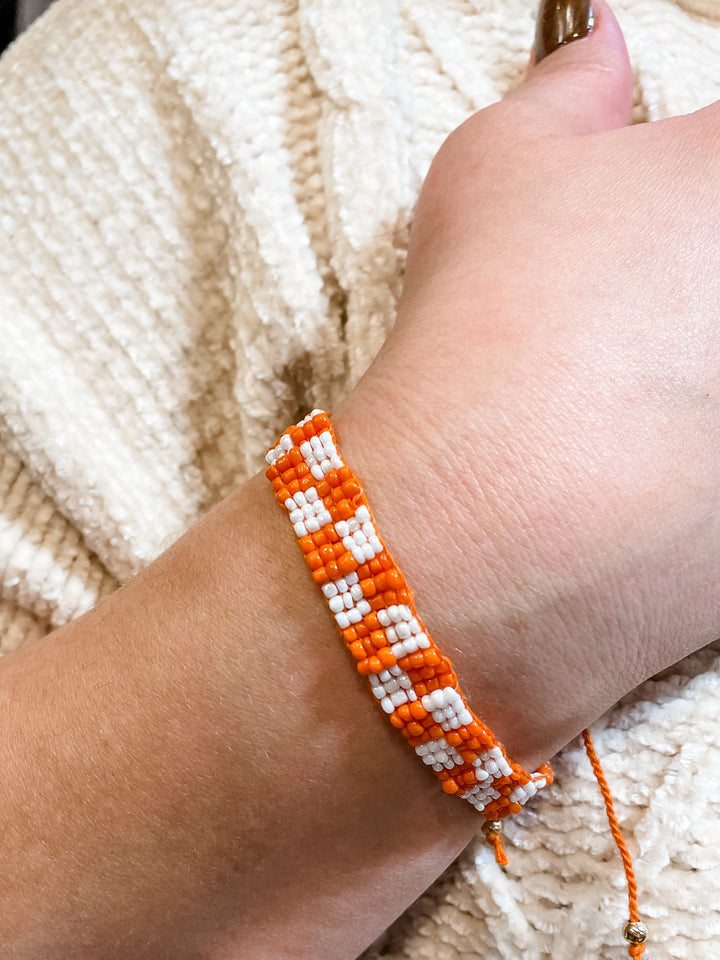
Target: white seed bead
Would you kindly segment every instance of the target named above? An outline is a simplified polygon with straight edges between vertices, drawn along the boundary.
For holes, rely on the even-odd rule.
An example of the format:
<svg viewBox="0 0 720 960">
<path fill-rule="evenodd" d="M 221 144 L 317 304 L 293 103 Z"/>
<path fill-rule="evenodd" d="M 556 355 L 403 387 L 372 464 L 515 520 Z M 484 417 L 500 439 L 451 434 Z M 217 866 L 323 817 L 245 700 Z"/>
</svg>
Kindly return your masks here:
<svg viewBox="0 0 720 960">
<path fill-rule="evenodd" d="M 336 584 L 332 582 L 329 582 L 322 585 L 322 591 L 326 598 L 330 599 L 331 598 L 337 596 L 338 590 Z"/>
<path fill-rule="evenodd" d="M 358 550 L 361 551 L 363 558 L 363 563 L 372 560 L 376 554 L 372 546 L 368 541 L 358 548 Z"/>
<path fill-rule="evenodd" d="M 344 612 L 340 612 L 335 615 L 338 625 L 342 630 L 347 629 L 350 625 L 350 621 L 347 614 Z"/>
<path fill-rule="evenodd" d="M 363 599 L 363 594 L 362 587 L 358 584 L 354 584 L 350 586 L 350 593 L 353 599 L 357 601 Z"/>
<path fill-rule="evenodd" d="M 360 524 L 356 517 L 349 517 L 347 522 L 350 534 L 354 534 L 356 532 L 360 529 Z"/>
<path fill-rule="evenodd" d="M 382 544 L 379 539 L 376 535 L 369 536 L 369 543 L 373 550 L 376 555 L 382 552 L 383 549 Z"/>
<path fill-rule="evenodd" d="M 343 598 L 345 606 L 348 610 L 354 607 L 354 602 L 352 597 L 349 591 L 343 594 Z"/>
<path fill-rule="evenodd" d="M 348 588 L 348 584 L 345 578 L 341 577 L 336 580 L 337 587 L 340 592 L 343 593 L 347 592 Z"/>
<path fill-rule="evenodd" d="M 339 595 L 336 595 L 329 599 L 329 608 L 333 613 L 337 613 L 343 611 L 345 607 L 343 597 Z"/>
<path fill-rule="evenodd" d="M 377 617 L 379 622 L 382 626 L 386 627 L 390 625 L 391 621 L 388 611 L 384 608 L 382 608 L 376 612 Z"/>
<path fill-rule="evenodd" d="M 348 620 L 352 623 L 359 623 L 362 619 L 361 613 L 356 608 L 348 610 L 347 614 Z"/>
<path fill-rule="evenodd" d="M 364 505 L 360 505 L 356 511 L 356 515 L 357 519 L 361 522 L 370 521 L 370 514 L 368 508 Z"/>
<path fill-rule="evenodd" d="M 300 507 L 304 506 L 307 503 L 304 492 L 299 491 L 294 495 L 294 499 L 297 505 Z"/>
<path fill-rule="evenodd" d="M 304 515 L 301 509 L 293 509 L 289 515 L 290 522 L 294 525 L 304 520 Z"/>
<path fill-rule="evenodd" d="M 314 503 L 319 500 L 319 495 L 317 489 L 314 487 L 309 487 L 305 492 L 306 499 L 310 503 Z"/>
<path fill-rule="evenodd" d="M 396 631 L 399 638 L 406 639 L 410 637 L 411 633 L 410 628 L 407 622 L 403 621 L 398 623 L 396 627 Z"/>
<path fill-rule="evenodd" d="M 291 438 L 288 434 L 283 434 L 280 440 L 280 445 L 285 452 L 289 451 L 294 445 Z"/>
<path fill-rule="evenodd" d="M 320 531 L 320 523 L 316 517 L 310 517 L 306 519 L 305 523 L 308 532 L 312 533 Z"/>
<path fill-rule="evenodd" d="M 296 534 L 298 538 L 305 536 L 309 532 L 304 522 L 298 522 L 294 524 L 294 529 Z"/>
<path fill-rule="evenodd" d="M 314 479 L 321 481 L 324 477 L 324 473 L 321 466 L 316 463 L 310 464 L 310 471 Z"/>
<path fill-rule="evenodd" d="M 346 537 L 349 533 L 349 527 L 347 521 L 341 520 L 336 523 L 335 526 L 336 533 L 342 538 Z"/>
<path fill-rule="evenodd" d="M 294 499 L 292 497 L 288 497 L 284 502 L 285 507 L 290 511 L 295 510 L 296 506 Z"/>
<path fill-rule="evenodd" d="M 389 714 L 393 712 L 395 708 L 390 697 L 386 697 L 381 700 L 381 705 L 384 711 Z"/>
</svg>

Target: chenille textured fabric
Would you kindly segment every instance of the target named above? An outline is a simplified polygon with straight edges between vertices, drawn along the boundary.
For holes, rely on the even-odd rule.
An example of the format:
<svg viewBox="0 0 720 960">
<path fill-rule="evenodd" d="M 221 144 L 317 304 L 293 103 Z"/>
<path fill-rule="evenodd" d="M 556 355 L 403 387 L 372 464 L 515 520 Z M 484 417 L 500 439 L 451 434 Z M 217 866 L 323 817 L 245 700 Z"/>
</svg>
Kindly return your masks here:
<svg viewBox="0 0 720 960">
<path fill-rule="evenodd" d="M 401 281 L 411 212 L 426 170 L 445 136 L 471 113 L 503 97 L 523 76 L 534 32 L 535 0 L 153 0 L 59 0 L 0 59 L 0 642 L 5 652 L 78 616 L 152 560 L 208 508 L 263 465 L 263 452 L 282 429 L 317 405 L 332 410 L 365 370 L 393 323 Z M 555 760 L 557 781 L 508 825 L 509 868 L 500 872 L 481 837 L 366 953 L 367 959 L 614 960 L 626 955 L 620 931 L 626 912 L 626 888 L 596 784 L 579 742 Z M 720 656 L 710 647 L 637 689 L 596 725 L 596 740 L 637 867 L 641 907 L 652 928 L 648 960 L 720 958 Z M 720 4 L 715 0 L 617 0 L 612 4 L 626 36 L 635 75 L 633 120 L 645 122 L 692 111 L 720 98 Z"/>
</svg>

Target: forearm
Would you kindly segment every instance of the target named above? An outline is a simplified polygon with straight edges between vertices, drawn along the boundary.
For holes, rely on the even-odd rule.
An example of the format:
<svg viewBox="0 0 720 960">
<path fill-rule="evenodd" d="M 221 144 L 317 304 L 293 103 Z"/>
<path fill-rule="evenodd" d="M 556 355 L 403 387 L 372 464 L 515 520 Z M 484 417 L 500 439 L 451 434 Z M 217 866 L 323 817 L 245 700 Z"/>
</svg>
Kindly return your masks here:
<svg viewBox="0 0 720 960">
<path fill-rule="evenodd" d="M 378 710 L 354 669 L 267 480 L 261 473 L 207 515 L 142 574 L 81 619 L 0 661 L 0 766 L 3 770 L 0 902 L 0 958 L 77 960 L 214 958 L 354 957 L 453 860 L 479 825 L 476 813 L 446 796 Z"/>
</svg>

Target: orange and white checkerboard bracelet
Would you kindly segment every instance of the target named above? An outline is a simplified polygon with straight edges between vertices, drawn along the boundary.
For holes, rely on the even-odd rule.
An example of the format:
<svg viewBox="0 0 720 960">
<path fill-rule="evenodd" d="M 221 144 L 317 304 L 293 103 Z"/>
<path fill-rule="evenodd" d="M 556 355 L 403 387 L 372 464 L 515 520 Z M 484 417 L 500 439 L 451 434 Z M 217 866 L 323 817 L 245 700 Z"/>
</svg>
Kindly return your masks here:
<svg viewBox="0 0 720 960">
<path fill-rule="evenodd" d="M 359 673 L 368 677 L 371 691 L 392 724 L 400 730 L 424 762 L 434 770 L 445 792 L 463 798 L 492 822 L 516 811 L 553 777 L 548 763 L 532 774 L 510 760 L 488 727 L 469 709 L 449 659 L 440 652 L 416 612 L 412 592 L 379 535 L 361 484 L 341 456 L 327 412 L 317 409 L 283 433 L 265 457 L 270 466 L 265 473 L 274 487 L 276 499 L 288 512 L 312 576 L 321 589 Z"/>
</svg>

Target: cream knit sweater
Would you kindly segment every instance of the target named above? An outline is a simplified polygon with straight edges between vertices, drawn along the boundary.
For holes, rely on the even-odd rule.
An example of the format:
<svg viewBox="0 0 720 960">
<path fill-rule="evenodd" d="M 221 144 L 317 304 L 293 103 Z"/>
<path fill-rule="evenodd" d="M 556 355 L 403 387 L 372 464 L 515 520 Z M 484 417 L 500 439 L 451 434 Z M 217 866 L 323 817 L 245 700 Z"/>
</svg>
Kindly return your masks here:
<svg viewBox="0 0 720 960">
<path fill-rule="evenodd" d="M 317 405 L 333 407 L 362 374 L 391 326 L 401 282 L 410 213 L 429 162 L 445 136 L 472 112 L 502 97 L 522 76 L 534 32 L 535 0 L 282 0 L 60 0 L 0 59 L 0 641 L 4 652 L 77 616 L 156 556 L 214 502 L 261 466 L 266 445 L 292 420 Z M 510 867 L 501 873 L 481 839 L 367 953 L 367 957 L 505 960 L 609 960 L 626 956 L 619 929 L 626 912 L 624 879 L 594 780 L 580 745 L 573 744 L 556 761 L 557 782 L 508 826 Z M 598 724 L 597 741 L 637 865 L 642 907 L 652 926 L 648 960 L 720 958 L 720 657 L 709 648 L 638 689 Z M 686 113 L 720 98 L 720 2 L 713 0 L 614 0 L 635 70 L 634 121 Z"/>
</svg>

